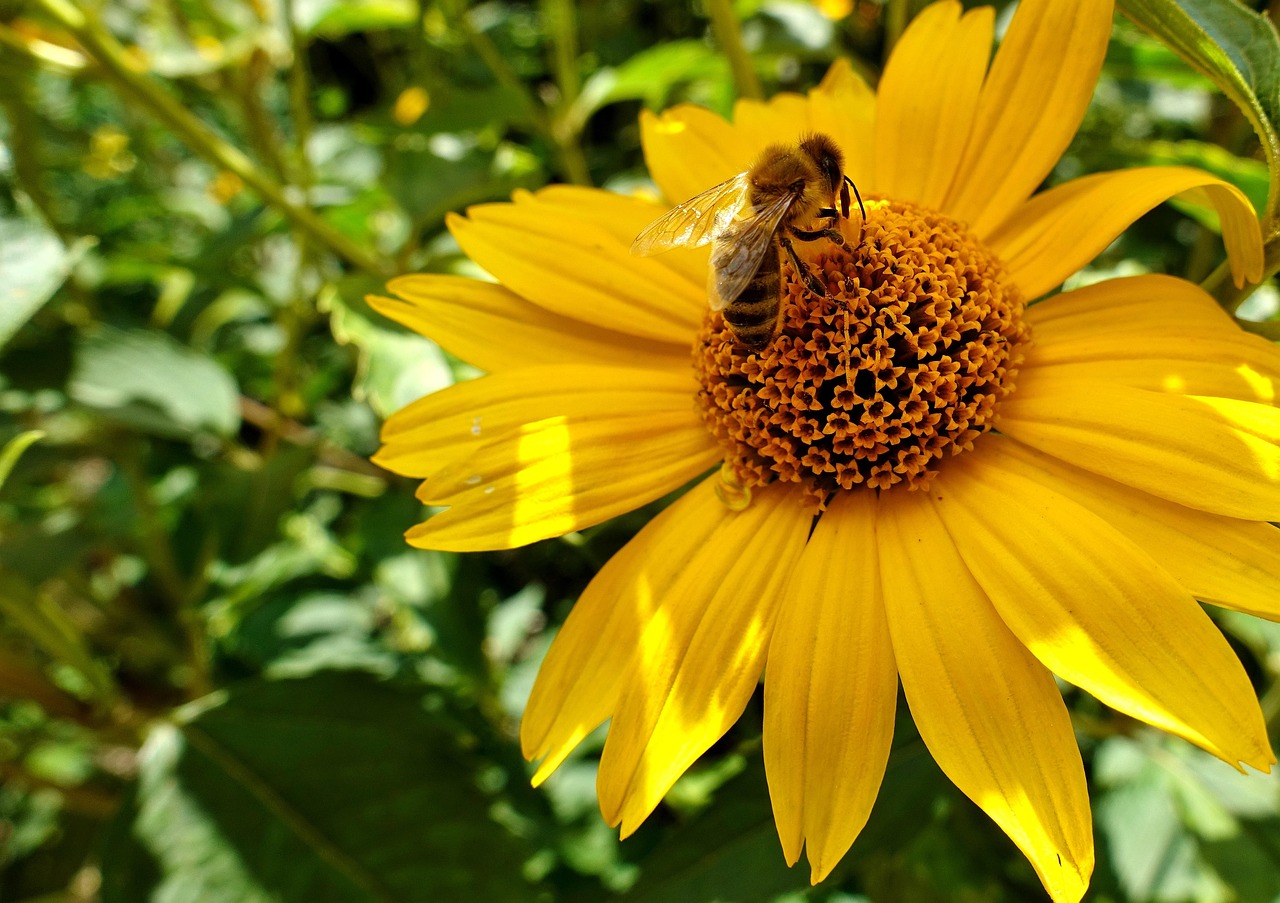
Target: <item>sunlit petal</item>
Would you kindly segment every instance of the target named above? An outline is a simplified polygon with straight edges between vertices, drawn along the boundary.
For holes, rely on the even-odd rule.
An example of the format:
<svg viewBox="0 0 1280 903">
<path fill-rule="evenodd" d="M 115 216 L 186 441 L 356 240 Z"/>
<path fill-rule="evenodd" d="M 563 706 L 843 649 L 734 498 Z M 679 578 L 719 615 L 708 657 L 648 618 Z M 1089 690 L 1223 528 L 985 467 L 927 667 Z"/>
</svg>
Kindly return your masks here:
<svg viewBox="0 0 1280 903">
<path fill-rule="evenodd" d="M 1017 440 L 1087 470 L 1175 502 L 1212 513 L 1254 520 L 1280 520 L 1280 409 L 1246 401 L 1181 396 L 1114 385 L 1098 379 L 1067 381 L 1042 378 L 1050 369 L 1020 374 L 1018 390 L 1001 404 L 998 429 Z"/>
<path fill-rule="evenodd" d="M 914 19 L 895 48 L 879 84 L 875 140 L 877 164 L 875 190 L 879 195 L 915 202 L 933 208 L 942 207 L 970 138 L 992 42 L 994 10 L 983 6 L 963 15 L 958 0 L 946 0 L 929 5 Z"/>
<path fill-rule="evenodd" d="M 520 736 L 523 753 L 529 760 L 542 759 L 533 781 L 540 784 L 587 734 L 611 715 L 629 671 L 631 657 L 646 625 L 663 603 L 670 604 L 669 588 L 698 558 L 729 513 L 715 496 L 713 482 L 704 481 L 659 515 L 601 569 L 577 601 L 542 663 L 521 723 Z"/>
<path fill-rule="evenodd" d="M 569 363 L 616 364 L 660 370 L 671 370 L 688 355 L 687 345 L 652 341 L 592 325 L 580 319 L 561 316 L 534 305 L 500 285 L 452 275 L 418 274 L 391 279 L 387 288 L 396 298 L 369 296 L 370 305 L 384 315 L 432 339 L 449 352 L 482 370 L 495 372 L 524 367 Z"/>
<path fill-rule="evenodd" d="M 1059 490 L 1102 518 L 1139 547 L 1179 582 L 1189 593 L 1208 603 L 1280 621 L 1280 529 L 1271 524 L 1223 517 L 1178 505 L 1071 466 L 1016 443 L 1005 443 L 1007 455 L 1020 455 L 1034 467 L 1025 468 L 1027 475 Z"/>
<path fill-rule="evenodd" d="M 1224 638 L 1183 586 L 1127 537 L 1068 497 L 1071 481 L 1054 486 L 1048 471 L 1039 470 L 1026 457 L 1008 453 L 1010 441 L 990 438 L 965 461 L 964 479 L 947 481 L 932 494 L 964 560 L 1012 631 L 1050 670 L 1121 711 L 1186 738 L 1234 765 L 1240 760 L 1263 769 L 1273 761 L 1262 716 L 1246 673 Z"/>
<path fill-rule="evenodd" d="M 1112 0 L 1022 0 L 996 54 L 983 88 L 966 152 L 942 209 L 955 219 L 967 221 L 980 237 L 991 233 L 1046 177 L 1070 142 L 1085 113 L 1104 58 L 1112 20 Z"/>
<path fill-rule="evenodd" d="M 766 670 L 764 757 L 779 834 L 788 863 L 794 864 L 806 844 L 814 883 L 822 880 L 851 846 L 870 814 L 888 760 L 895 716 L 897 676 L 881 598 L 874 523 L 874 498 L 868 493 L 837 497 L 822 517 L 783 591 Z"/>
<path fill-rule="evenodd" d="M 961 558 L 931 503 L 929 493 L 892 492 L 881 495 L 877 540 L 889 628 L 905 695 L 922 738 L 946 775 L 999 825 L 1028 857 L 1055 903 L 1076 903 L 1083 894 L 1094 864 L 1087 785 L 1068 713 L 1052 676 L 1023 646 L 1003 622 Z M 948 482 L 961 482 L 966 474 L 959 470 Z"/>
<path fill-rule="evenodd" d="M 638 642 L 627 684 L 617 705 L 600 764 L 598 787 L 602 811 L 610 825 L 621 825 L 623 837 L 631 833 L 654 808 L 678 777 L 737 720 L 756 686 L 765 659 L 782 580 L 792 570 L 804 544 L 812 518 L 793 492 L 778 486 L 758 493 L 746 510 L 725 519 L 667 591 L 670 598 L 648 622 Z"/>
<path fill-rule="evenodd" d="M 1222 224 L 1223 238 L 1237 286 L 1261 280 L 1263 262 L 1262 237 L 1252 205 L 1239 189 L 1200 170 L 1181 167 L 1147 167 L 1085 176 L 1037 195 L 1025 203 L 987 237 L 988 243 L 1009 268 L 1011 279 L 1032 299 L 1054 288 L 1096 256 L 1141 215 L 1174 195 L 1184 195 L 1208 202 L 1216 209 Z"/>
</svg>

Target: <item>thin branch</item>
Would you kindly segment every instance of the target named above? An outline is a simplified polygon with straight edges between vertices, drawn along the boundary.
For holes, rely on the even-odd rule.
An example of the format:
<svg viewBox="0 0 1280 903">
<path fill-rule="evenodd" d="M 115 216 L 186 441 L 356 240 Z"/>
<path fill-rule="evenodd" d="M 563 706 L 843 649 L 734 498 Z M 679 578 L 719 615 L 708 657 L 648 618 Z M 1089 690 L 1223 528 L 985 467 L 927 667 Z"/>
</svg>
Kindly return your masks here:
<svg viewBox="0 0 1280 903">
<path fill-rule="evenodd" d="M 81 9 L 69 0 L 38 0 L 39 4 L 61 25 L 72 34 L 88 54 L 116 83 L 121 90 L 178 135 L 197 153 L 219 167 L 233 173 L 296 226 L 355 266 L 379 275 L 390 275 L 390 269 L 387 263 L 340 232 L 312 210 L 291 200 L 286 190 L 258 167 L 241 151 L 218 135 L 156 82 L 137 70 L 126 50 L 92 13 Z"/>
<path fill-rule="evenodd" d="M 752 62 L 743 43 L 737 18 L 732 8 L 731 0 L 708 0 L 707 5 L 712 22 L 712 28 L 717 40 L 730 63 L 738 97 L 757 99 L 763 98 L 763 92 Z"/>
</svg>

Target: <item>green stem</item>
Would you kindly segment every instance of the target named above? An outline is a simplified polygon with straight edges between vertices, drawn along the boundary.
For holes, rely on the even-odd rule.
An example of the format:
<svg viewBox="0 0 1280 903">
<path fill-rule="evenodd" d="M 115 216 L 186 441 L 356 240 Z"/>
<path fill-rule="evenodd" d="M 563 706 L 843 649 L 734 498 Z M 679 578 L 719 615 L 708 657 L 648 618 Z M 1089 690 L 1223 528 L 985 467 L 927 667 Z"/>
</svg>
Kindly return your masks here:
<svg viewBox="0 0 1280 903">
<path fill-rule="evenodd" d="M 570 0 L 542 0 L 541 8 L 546 30 L 550 34 L 553 46 L 553 69 L 560 95 L 558 107 L 551 125 L 568 177 L 576 184 L 591 185 L 589 171 L 580 141 L 581 130 L 572 113 L 580 91 L 580 79 L 578 69 L 578 40 L 574 7 Z"/>
<path fill-rule="evenodd" d="M 884 35 L 883 60 L 887 61 L 890 54 L 904 32 L 910 17 L 909 0 L 889 0 L 884 12 Z"/>
<path fill-rule="evenodd" d="M 214 164 L 234 174 L 297 227 L 353 265 L 379 275 L 389 275 L 389 268 L 383 260 L 352 241 L 307 207 L 297 204 L 287 196 L 286 190 L 260 169 L 241 151 L 216 134 L 188 109 L 154 81 L 136 70 L 125 49 L 92 14 L 79 8 L 69 0 L 38 0 L 41 6 L 61 25 L 68 30 L 101 68 L 114 79 L 121 89 L 177 134 L 196 152 Z"/>
<path fill-rule="evenodd" d="M 1234 314 L 1245 300 L 1261 285 L 1280 271 L 1280 222 L 1275 222 L 1269 225 L 1264 222 L 1264 265 L 1262 277 L 1257 283 L 1247 283 L 1242 287 L 1237 287 L 1232 278 L 1229 261 L 1224 261 L 1201 283 L 1202 287 L 1217 299 L 1220 305 L 1228 312 Z"/>
<path fill-rule="evenodd" d="M 737 18 L 732 8 L 731 0 L 707 0 L 707 6 L 712 22 L 712 28 L 717 40 L 730 62 L 736 89 L 739 97 L 757 99 L 763 98 L 763 92 L 752 62 L 743 44 Z"/>
<path fill-rule="evenodd" d="M 464 4 L 456 0 L 451 0 L 449 7 L 458 31 L 463 34 L 499 84 L 520 96 L 535 129 L 556 148 L 562 173 L 566 179 L 576 184 L 591 184 L 585 157 L 576 141 L 566 141 L 543 105 L 536 99 L 489 38 L 472 25 Z"/>
</svg>

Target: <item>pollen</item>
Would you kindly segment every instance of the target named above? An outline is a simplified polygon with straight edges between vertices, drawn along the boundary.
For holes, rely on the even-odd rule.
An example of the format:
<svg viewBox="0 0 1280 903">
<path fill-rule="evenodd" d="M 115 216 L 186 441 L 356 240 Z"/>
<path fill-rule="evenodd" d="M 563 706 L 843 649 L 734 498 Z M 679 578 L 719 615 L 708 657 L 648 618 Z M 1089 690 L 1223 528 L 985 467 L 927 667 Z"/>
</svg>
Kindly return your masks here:
<svg viewBox="0 0 1280 903">
<path fill-rule="evenodd" d="M 947 458 L 968 450 L 991 428 L 1000 400 L 1011 392 L 1029 330 L 1022 318 L 1024 300 L 996 257 L 961 225 L 939 214 L 901 202 L 869 203 L 861 243 L 849 253 L 822 239 L 808 244 L 807 265 L 826 287 L 825 297 L 812 291 L 785 255 L 782 268 L 779 330 L 771 342 L 757 351 L 737 341 L 720 312 L 709 312 L 694 347 L 694 364 L 699 376 L 698 408 L 726 454 L 720 478 L 739 496 L 754 487 L 780 481 L 799 484 L 818 511 L 841 489 L 927 489 Z"/>
</svg>

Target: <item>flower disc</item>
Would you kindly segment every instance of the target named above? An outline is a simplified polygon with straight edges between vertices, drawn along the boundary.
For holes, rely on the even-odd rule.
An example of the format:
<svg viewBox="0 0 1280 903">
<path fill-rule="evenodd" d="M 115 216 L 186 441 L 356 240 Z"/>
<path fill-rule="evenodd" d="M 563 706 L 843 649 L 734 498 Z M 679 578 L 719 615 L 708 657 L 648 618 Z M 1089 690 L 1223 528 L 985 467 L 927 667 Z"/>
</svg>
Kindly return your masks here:
<svg viewBox="0 0 1280 903">
<path fill-rule="evenodd" d="M 825 284 L 825 297 L 812 292 L 785 256 L 782 265 L 780 324 L 773 341 L 757 352 L 740 343 L 719 312 L 708 313 L 693 354 L 702 386 L 698 398 L 705 421 L 726 451 L 725 481 L 744 490 L 776 481 L 798 482 L 819 508 L 840 488 L 927 488 L 945 457 L 971 448 L 975 439 L 991 428 L 998 402 L 1010 392 L 1028 329 L 1022 318 L 1024 297 L 1008 279 L 998 259 L 961 226 L 941 214 L 900 202 L 871 202 L 860 243 L 850 255 L 824 239 L 813 243 L 809 267 Z"/>
</svg>

